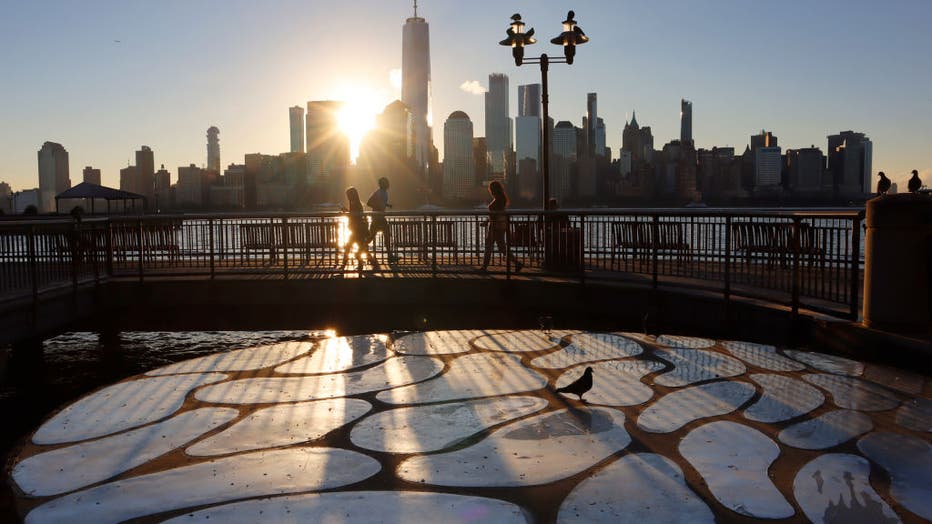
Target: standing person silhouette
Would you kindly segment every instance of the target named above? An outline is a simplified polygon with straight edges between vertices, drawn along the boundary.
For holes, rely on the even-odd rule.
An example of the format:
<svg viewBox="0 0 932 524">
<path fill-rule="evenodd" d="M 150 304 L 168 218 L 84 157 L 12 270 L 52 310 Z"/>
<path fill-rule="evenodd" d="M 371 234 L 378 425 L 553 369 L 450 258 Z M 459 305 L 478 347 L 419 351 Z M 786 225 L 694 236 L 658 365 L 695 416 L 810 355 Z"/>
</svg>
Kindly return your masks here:
<svg viewBox="0 0 932 524">
<path fill-rule="evenodd" d="M 488 205 L 490 215 L 487 226 L 484 255 L 484 260 L 480 270 L 487 271 L 491 256 L 493 242 L 497 244 L 500 252 L 506 255 L 507 260 L 515 265 L 515 272 L 520 272 L 524 265 L 512 255 L 506 241 L 506 237 L 508 230 L 508 217 L 505 212 L 509 203 L 504 187 L 501 182 L 495 180 L 490 183 L 488 187 L 489 192 L 493 199 Z"/>
<path fill-rule="evenodd" d="M 385 176 L 378 179 L 378 188 L 370 196 L 366 204 L 373 211 L 370 229 L 370 240 L 374 240 L 377 233 L 382 232 L 389 263 L 397 262 L 397 257 L 393 250 L 391 231 L 384 214 L 387 208 L 393 207 L 389 203 L 388 190 L 390 186 L 389 181 Z"/>
<path fill-rule="evenodd" d="M 365 253 L 371 260 L 373 267 L 377 267 L 377 262 L 368 255 L 369 230 L 367 220 L 364 214 L 364 210 L 356 187 L 350 186 L 345 193 L 349 204 L 349 208 L 343 208 L 343 212 L 348 213 L 348 224 L 349 234 L 344 246 L 344 251 L 343 264 L 345 265 L 348 259 L 348 254 L 354 243 L 357 247 L 355 257 L 357 261 L 357 269 L 361 271 L 363 268 L 362 254 Z"/>
</svg>

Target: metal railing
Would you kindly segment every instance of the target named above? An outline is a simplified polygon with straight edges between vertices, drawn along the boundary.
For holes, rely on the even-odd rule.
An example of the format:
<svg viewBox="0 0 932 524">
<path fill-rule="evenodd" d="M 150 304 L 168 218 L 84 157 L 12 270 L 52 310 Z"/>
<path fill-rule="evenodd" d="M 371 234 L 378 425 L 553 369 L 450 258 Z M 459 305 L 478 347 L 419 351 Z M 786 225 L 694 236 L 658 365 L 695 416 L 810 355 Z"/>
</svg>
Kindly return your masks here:
<svg viewBox="0 0 932 524">
<path fill-rule="evenodd" d="M 0 300 L 31 296 L 34 301 L 45 291 L 118 277 L 144 278 L 178 276 L 274 275 L 280 278 L 324 278 L 349 274 L 408 277 L 478 274 L 489 238 L 488 212 L 441 212 L 386 213 L 391 243 L 383 232 L 375 237 L 360 269 L 352 246 L 345 246 L 348 232 L 346 216 L 338 213 L 306 214 L 229 214 L 95 218 L 82 221 L 0 221 Z M 501 275 L 561 276 L 581 280 L 632 280 L 656 287 L 662 284 L 720 291 L 726 298 L 735 295 L 767 299 L 796 309 L 804 307 L 854 319 L 858 316 L 863 261 L 861 211 L 771 211 L 634 209 L 630 210 L 590 209 L 553 212 L 509 211 L 504 241 L 512 259 L 493 245 L 488 272 Z"/>
</svg>

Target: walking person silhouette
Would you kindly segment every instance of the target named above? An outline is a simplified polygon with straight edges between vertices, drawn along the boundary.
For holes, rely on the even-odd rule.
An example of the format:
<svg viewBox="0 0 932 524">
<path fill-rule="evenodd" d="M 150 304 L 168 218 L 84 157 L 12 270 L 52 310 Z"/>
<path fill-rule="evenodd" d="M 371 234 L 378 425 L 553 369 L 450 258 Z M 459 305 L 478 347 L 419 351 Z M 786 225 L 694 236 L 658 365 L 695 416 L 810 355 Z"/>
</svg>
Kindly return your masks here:
<svg viewBox="0 0 932 524">
<path fill-rule="evenodd" d="M 378 188 L 372 193 L 367 201 L 366 205 L 372 209 L 372 219 L 370 227 L 370 240 L 374 241 L 375 237 L 378 232 L 382 232 L 385 247 L 389 263 L 397 262 L 397 257 L 393 250 L 392 237 L 389 225 L 384 214 L 387 208 L 391 208 L 389 201 L 388 190 L 390 186 L 389 180 L 385 177 L 381 177 L 378 181 Z"/>
<path fill-rule="evenodd" d="M 374 268 L 378 267 L 377 262 L 368 254 L 368 245 L 370 238 L 368 224 L 358 192 L 355 187 L 351 186 L 345 191 L 349 206 L 348 208 L 343 208 L 343 212 L 348 213 L 348 225 L 349 233 L 344 246 L 344 251 L 343 264 L 346 265 L 350 249 L 355 244 L 357 248 L 355 255 L 357 262 L 357 270 L 362 271 L 364 263 L 361 255 L 365 254 Z"/>
<path fill-rule="evenodd" d="M 523 267 L 522 263 L 517 260 L 510 251 L 506 239 L 508 231 L 508 216 L 505 212 L 509 203 L 504 187 L 501 182 L 496 180 L 489 183 L 488 190 L 493 199 L 488 205 L 490 214 L 488 222 L 485 241 L 484 260 L 480 270 L 487 271 L 491 256 L 493 242 L 497 245 L 500 252 L 506 256 L 507 260 L 515 266 L 515 271 L 520 272 Z"/>
</svg>

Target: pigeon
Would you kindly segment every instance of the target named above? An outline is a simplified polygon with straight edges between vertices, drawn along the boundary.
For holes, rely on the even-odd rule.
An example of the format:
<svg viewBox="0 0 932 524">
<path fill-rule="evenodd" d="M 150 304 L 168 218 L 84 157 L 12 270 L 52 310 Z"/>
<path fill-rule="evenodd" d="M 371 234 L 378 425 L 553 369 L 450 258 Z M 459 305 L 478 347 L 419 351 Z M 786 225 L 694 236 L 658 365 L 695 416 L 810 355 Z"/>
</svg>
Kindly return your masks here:
<svg viewBox="0 0 932 524">
<path fill-rule="evenodd" d="M 912 176 L 908 182 L 908 188 L 909 192 L 914 193 L 918 192 L 922 186 L 922 182 L 918 175 L 918 170 L 912 170 Z"/>
<path fill-rule="evenodd" d="M 877 195 L 884 195 L 888 192 L 891 187 L 891 180 L 886 177 L 885 173 L 881 171 L 878 174 L 880 178 L 877 184 Z"/>
<path fill-rule="evenodd" d="M 559 393 L 563 393 L 576 394 L 581 401 L 585 402 L 582 397 L 587 392 L 593 387 L 593 377 L 592 375 L 593 371 L 591 367 L 587 367 L 581 377 L 567 386 L 555 390 Z"/>
</svg>

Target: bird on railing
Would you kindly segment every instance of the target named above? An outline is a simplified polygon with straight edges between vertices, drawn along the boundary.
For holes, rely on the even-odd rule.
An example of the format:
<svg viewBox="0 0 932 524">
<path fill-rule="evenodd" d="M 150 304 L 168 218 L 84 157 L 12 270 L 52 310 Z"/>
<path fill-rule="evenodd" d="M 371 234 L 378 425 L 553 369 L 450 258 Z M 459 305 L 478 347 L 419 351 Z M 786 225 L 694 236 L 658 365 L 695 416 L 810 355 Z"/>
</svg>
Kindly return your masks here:
<svg viewBox="0 0 932 524">
<path fill-rule="evenodd" d="M 891 187 L 891 180 L 887 177 L 883 171 L 878 173 L 880 179 L 877 184 L 877 192 L 878 196 L 887 194 Z"/>
<path fill-rule="evenodd" d="M 583 399 L 583 395 L 591 389 L 593 385 L 593 371 L 591 367 L 587 367 L 580 378 L 568 385 L 561 388 L 556 389 L 556 392 L 574 394 L 578 396 L 581 401 L 585 402 Z"/>
<path fill-rule="evenodd" d="M 922 180 L 919 178 L 917 170 L 912 170 L 912 176 L 908 182 L 908 188 L 909 192 L 913 193 L 917 193 L 922 186 Z"/>
</svg>

